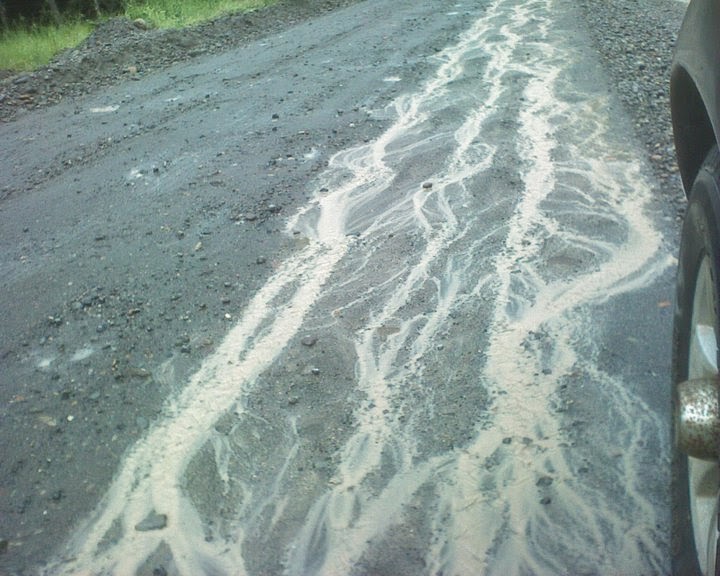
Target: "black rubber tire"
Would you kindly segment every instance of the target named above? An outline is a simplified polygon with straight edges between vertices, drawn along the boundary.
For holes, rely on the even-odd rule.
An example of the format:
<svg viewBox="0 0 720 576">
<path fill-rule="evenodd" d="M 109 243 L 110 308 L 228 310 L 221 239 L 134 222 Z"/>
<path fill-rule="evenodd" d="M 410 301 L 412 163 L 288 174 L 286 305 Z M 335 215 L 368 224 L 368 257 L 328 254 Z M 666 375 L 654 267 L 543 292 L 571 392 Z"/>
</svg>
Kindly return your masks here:
<svg viewBox="0 0 720 576">
<path fill-rule="evenodd" d="M 716 146 L 707 157 L 693 185 L 690 195 L 682 232 L 678 266 L 677 287 L 674 322 L 672 371 L 673 375 L 673 411 L 676 403 L 676 384 L 688 378 L 690 338 L 696 283 L 701 262 L 707 255 L 710 259 L 712 281 L 714 286 L 716 319 L 719 309 L 720 288 L 718 274 L 720 270 L 720 155 Z M 689 496 L 688 457 L 673 448 L 671 493 L 672 501 L 672 573 L 681 576 L 701 574 L 696 552 L 691 517 Z M 716 320 L 716 338 L 719 343 L 718 324 Z M 716 564 L 716 576 L 720 574 Z"/>
</svg>

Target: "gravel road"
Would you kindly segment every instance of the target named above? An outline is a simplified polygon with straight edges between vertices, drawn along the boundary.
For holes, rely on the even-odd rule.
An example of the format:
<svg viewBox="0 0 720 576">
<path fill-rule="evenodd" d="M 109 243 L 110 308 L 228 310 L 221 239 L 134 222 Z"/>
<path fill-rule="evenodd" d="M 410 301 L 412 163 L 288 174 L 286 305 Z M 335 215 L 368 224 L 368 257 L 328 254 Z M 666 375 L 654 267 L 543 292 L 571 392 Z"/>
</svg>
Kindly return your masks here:
<svg viewBox="0 0 720 576">
<path fill-rule="evenodd" d="M 8 70 L 0 70 L 0 119 L 8 119 L 25 112 L 65 100 L 93 93 L 130 80 L 135 81 L 175 63 L 187 61 L 202 55 L 216 54 L 271 34 L 280 32 L 298 23 L 335 9 L 353 4 L 356 0 L 284 0 L 268 8 L 221 17 L 210 22 L 180 30 L 161 30 L 148 28 L 147 22 L 139 25 L 125 18 L 113 18 L 99 25 L 83 44 L 58 55 L 49 65 L 31 73 L 15 74 Z"/>
<path fill-rule="evenodd" d="M 48 66 L 31 73 L 15 74 L 0 69 L 0 121 L 62 100 L 92 93 L 128 80 L 135 80 L 169 65 L 205 54 L 214 54 L 281 30 L 319 14 L 351 4 L 359 0 L 287 0 L 267 9 L 225 17 L 181 31 L 142 30 L 126 19 L 117 18 L 100 25 L 83 44 L 60 55 Z M 647 148 L 653 167 L 663 183 L 668 182 L 663 192 L 677 197 L 678 209 L 683 210 L 684 196 L 679 195 L 669 113 L 669 65 L 676 36 L 686 3 L 675 0 L 644 0 L 632 4 L 622 0 L 608 0 L 599 11 L 596 2 L 581 0 L 577 3 L 585 17 L 587 29 L 613 80 L 615 89 L 635 119 L 635 130 Z"/>
<path fill-rule="evenodd" d="M 665 572 L 668 566 L 666 395 L 653 387 L 668 380 L 672 260 L 684 200 L 673 157 L 667 97 L 669 62 L 684 6 L 675 0 L 620 1 L 512 0 L 457 2 L 290 0 L 277 6 L 179 31 L 144 30 L 121 18 L 102 24 L 83 46 L 63 54 L 45 69 L 0 80 L 0 128 L 5 147 L 0 185 L 2 328 L 0 332 L 0 427 L 5 444 L 0 470 L 0 574 L 64 574 L 126 563 L 140 574 L 222 573 L 242 564 L 238 573 L 461 573 L 481 546 L 488 570 L 551 573 L 570 565 L 576 573 Z M 531 191 L 553 177 L 562 192 L 541 202 L 508 199 L 508 191 Z M 503 40 L 515 48 L 520 37 L 533 44 L 519 60 L 506 59 Z M 502 415 L 520 399 L 539 410 L 517 420 Z M 541 86 L 563 86 L 554 111 Z M 495 521 L 490 530 L 476 524 L 475 506 Z M 385 539 L 384 517 L 400 526 Z M 465 546 L 476 529 L 488 539 Z M 569 53 L 578 60 L 554 76 Z M 571 169 L 547 176 L 553 162 Z"/>
</svg>

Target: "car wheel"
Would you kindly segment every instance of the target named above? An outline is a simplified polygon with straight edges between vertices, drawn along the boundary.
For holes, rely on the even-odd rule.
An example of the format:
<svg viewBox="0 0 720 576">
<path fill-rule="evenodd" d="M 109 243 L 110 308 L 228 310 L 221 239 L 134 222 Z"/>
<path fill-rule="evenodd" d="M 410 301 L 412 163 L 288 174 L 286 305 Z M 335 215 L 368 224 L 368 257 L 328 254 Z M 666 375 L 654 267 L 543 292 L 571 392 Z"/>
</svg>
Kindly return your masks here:
<svg viewBox="0 0 720 576">
<path fill-rule="evenodd" d="M 678 575 L 701 574 L 707 575 L 720 574 L 717 558 L 718 548 L 718 499 L 719 491 L 718 456 L 718 345 L 720 330 L 718 298 L 720 289 L 720 155 L 716 146 L 708 156 L 692 187 L 682 232 L 678 269 L 673 346 L 673 388 L 674 444 L 672 479 L 673 517 L 673 572 Z"/>
</svg>

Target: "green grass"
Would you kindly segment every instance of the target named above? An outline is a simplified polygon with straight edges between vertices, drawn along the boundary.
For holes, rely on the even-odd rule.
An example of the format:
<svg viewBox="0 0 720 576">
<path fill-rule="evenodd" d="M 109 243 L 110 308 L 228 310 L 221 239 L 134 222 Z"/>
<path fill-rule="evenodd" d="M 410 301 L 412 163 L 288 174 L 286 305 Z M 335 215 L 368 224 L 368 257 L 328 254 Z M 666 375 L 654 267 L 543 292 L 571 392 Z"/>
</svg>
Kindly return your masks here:
<svg viewBox="0 0 720 576">
<path fill-rule="evenodd" d="M 34 26 L 29 29 L 23 28 L 1 31 L 0 36 L 0 70 L 29 71 L 45 65 L 58 53 L 65 49 L 78 45 L 91 33 L 94 26 L 92 22 L 78 20 L 57 26 Z M 179 28 L 199 23 L 228 13 L 255 9 L 274 4 L 277 0 L 128 0 L 125 16 L 131 19 L 142 18 L 155 27 L 164 28 Z"/>
<path fill-rule="evenodd" d="M 129 0 L 125 15 L 132 19 L 143 18 L 154 26 L 162 28 L 180 28 L 214 18 L 228 13 L 256 9 L 272 4 L 276 0 Z"/>
<path fill-rule="evenodd" d="M 39 26 L 29 29 L 17 29 L 4 32 L 0 38 L 0 69 L 8 69 L 18 71 L 28 71 L 47 64 L 55 55 L 64 49 L 78 45 L 90 34 L 93 28 L 92 23 L 79 20 L 59 27 L 49 26 Z"/>
</svg>

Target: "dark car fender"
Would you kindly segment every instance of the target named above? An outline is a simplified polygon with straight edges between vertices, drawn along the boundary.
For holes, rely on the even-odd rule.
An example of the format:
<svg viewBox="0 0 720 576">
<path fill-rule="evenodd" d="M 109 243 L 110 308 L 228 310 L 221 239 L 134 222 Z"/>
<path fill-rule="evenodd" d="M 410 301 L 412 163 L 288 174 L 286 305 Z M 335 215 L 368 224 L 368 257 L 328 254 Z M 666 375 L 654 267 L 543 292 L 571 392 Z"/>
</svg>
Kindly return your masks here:
<svg viewBox="0 0 720 576">
<path fill-rule="evenodd" d="M 670 89 L 671 107 L 677 157 L 684 188 L 688 193 L 704 160 L 712 147 L 720 142 L 720 0 L 692 0 L 687 10 L 673 60 Z"/>
</svg>

